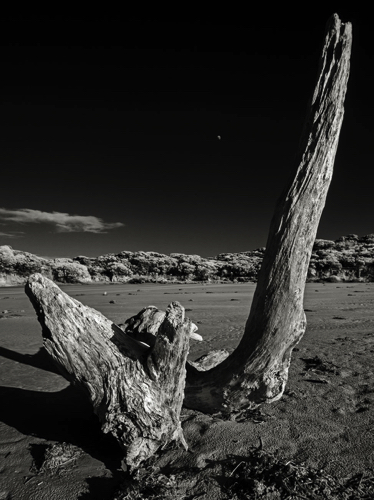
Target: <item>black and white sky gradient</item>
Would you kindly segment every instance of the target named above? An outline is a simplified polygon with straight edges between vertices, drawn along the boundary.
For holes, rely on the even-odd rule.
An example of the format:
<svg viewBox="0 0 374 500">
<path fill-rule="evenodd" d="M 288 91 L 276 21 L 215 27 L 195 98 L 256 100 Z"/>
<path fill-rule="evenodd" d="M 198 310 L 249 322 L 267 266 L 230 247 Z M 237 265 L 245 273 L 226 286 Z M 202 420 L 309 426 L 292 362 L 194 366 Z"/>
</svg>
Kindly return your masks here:
<svg viewBox="0 0 374 500">
<path fill-rule="evenodd" d="M 154 15 L 83 18 L 71 16 L 0 20 L 2 61 L 0 130 L 1 193 L 0 204 L 0 244 L 45 256 L 97 255 L 124 250 L 191 253 L 206 256 L 249 250 L 265 245 L 274 205 L 292 168 L 307 105 L 315 83 L 326 21 L 334 11 L 345 21 L 353 23 L 353 48 L 345 114 L 332 183 L 317 237 L 333 239 L 349 233 L 363 234 L 374 233 L 373 161 L 374 157 L 373 48 L 372 30 L 368 13 L 357 9 L 341 9 L 337 6 L 316 8 L 313 12 L 284 10 L 280 12 L 259 7 L 248 16 L 245 12 L 187 13 L 173 17 Z"/>
</svg>

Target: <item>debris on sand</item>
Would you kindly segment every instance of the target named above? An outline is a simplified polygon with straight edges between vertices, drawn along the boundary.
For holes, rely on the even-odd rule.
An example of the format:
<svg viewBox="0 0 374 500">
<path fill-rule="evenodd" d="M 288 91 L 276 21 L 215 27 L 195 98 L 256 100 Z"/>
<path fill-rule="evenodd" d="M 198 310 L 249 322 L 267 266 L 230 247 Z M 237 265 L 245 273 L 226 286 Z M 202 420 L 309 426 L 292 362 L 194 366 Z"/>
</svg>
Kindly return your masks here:
<svg viewBox="0 0 374 500">
<path fill-rule="evenodd" d="M 336 365 L 329 361 L 321 359 L 319 356 L 315 356 L 312 358 L 300 358 L 305 364 L 305 371 L 309 372 L 313 372 L 319 374 L 324 374 L 328 373 L 337 374 L 338 372 L 338 368 Z"/>
<path fill-rule="evenodd" d="M 281 500 L 285 499 L 332 500 L 354 500 L 374 498 L 374 478 L 359 474 L 347 480 L 341 481 L 327 474 L 322 470 L 317 470 L 289 461 L 285 462 L 260 448 L 254 448 L 249 451 L 247 456 L 230 456 L 220 461 L 210 461 L 204 469 L 178 468 L 167 467 L 163 471 L 152 465 L 137 471 L 134 476 L 128 477 L 114 496 L 112 500 L 163 500 L 195 498 L 202 500 L 209 500 L 215 498 L 222 500 Z"/>
<path fill-rule="evenodd" d="M 63 442 L 64 443 L 57 443 L 49 445 L 45 448 L 43 456 L 37 457 L 39 458 L 33 461 L 32 472 L 39 473 L 54 473 L 68 465 L 71 466 L 75 464 L 75 461 L 84 453 L 81 449 L 71 444 Z"/>
</svg>

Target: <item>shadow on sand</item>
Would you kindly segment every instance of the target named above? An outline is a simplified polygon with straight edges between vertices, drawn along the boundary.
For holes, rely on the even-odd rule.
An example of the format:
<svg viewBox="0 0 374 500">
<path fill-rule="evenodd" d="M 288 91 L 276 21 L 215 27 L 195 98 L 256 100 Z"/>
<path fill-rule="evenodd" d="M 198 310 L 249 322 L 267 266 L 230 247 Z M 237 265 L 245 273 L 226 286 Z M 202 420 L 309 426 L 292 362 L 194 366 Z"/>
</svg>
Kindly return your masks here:
<svg viewBox="0 0 374 500">
<path fill-rule="evenodd" d="M 99 421 L 94 413 L 86 395 L 72 385 L 58 392 L 45 392 L 28 390 L 11 387 L 0 386 L 0 421 L 26 435 L 33 436 L 50 441 L 62 442 L 73 444 L 104 464 L 106 468 L 112 472 L 112 478 L 103 478 L 87 479 L 87 483 L 92 493 L 86 498 L 106 498 L 103 492 L 111 490 L 116 486 L 123 474 L 120 470 L 123 454 L 114 437 L 102 433 Z M 8 349 L 0 348 L 0 355 L 9 359 L 49 371 L 58 373 L 44 349 L 40 349 L 35 355 L 24 355 Z"/>
<path fill-rule="evenodd" d="M 20 363 L 38 368 L 43 370 L 52 372 L 53 373 L 60 374 L 58 370 L 54 365 L 48 354 L 44 348 L 40 348 L 38 352 L 32 355 L 19 353 L 10 349 L 5 348 L 0 346 L 0 356 Z"/>
</svg>

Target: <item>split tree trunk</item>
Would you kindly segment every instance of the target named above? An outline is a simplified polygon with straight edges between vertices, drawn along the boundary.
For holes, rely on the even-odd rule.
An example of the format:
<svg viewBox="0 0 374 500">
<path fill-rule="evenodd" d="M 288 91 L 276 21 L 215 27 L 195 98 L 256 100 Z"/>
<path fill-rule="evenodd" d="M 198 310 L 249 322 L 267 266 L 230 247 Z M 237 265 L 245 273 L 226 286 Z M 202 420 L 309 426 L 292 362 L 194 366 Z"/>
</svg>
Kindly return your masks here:
<svg viewBox="0 0 374 500">
<path fill-rule="evenodd" d="M 304 288 L 312 249 L 333 171 L 333 167 L 344 111 L 343 105 L 348 81 L 352 34 L 350 23 L 343 24 L 335 13 L 329 21 L 321 58 L 319 75 L 306 121 L 297 162 L 298 166 L 289 183 L 278 201 L 271 224 L 265 253 L 255 294 L 243 337 L 238 347 L 225 361 L 208 371 L 200 372 L 194 367 L 188 365 L 185 406 L 211 412 L 222 410 L 232 415 L 245 409 L 253 403 L 277 401 L 283 394 L 287 379 L 292 350 L 302 337 L 306 328 L 303 300 Z"/>
<path fill-rule="evenodd" d="M 303 294 L 312 247 L 330 183 L 343 115 L 343 105 L 348 80 L 351 43 L 351 24 L 342 24 L 335 14 L 328 24 L 318 80 L 307 119 L 296 172 L 278 202 L 271 225 L 266 249 L 257 287 L 243 337 L 237 349 L 221 363 L 209 369 L 215 358 L 211 356 L 201 364 L 187 364 L 187 383 L 184 404 L 202 411 L 227 413 L 233 416 L 259 403 L 275 401 L 282 396 L 287 380 L 292 349 L 300 340 L 305 331 L 306 323 L 303 308 Z M 44 345 L 66 378 L 86 390 L 105 432 L 113 433 L 125 449 L 125 462 L 133 469 L 161 447 L 173 441 L 185 444 L 179 420 L 185 382 L 189 337 L 196 327 L 184 316 L 184 308 L 174 301 L 164 315 L 149 307 L 127 322 L 126 333 L 98 312 L 69 297 L 48 279 L 37 273 L 28 279 L 26 291 L 36 310 L 43 332 Z M 217 353 L 217 359 L 223 359 L 227 354 Z"/>
<path fill-rule="evenodd" d="M 148 344 L 143 343 L 138 321 L 136 334 L 138 341 L 126 333 L 99 312 L 82 304 L 61 291 L 57 285 L 40 274 L 34 274 L 28 280 L 25 290 L 35 309 L 42 328 L 43 344 L 64 377 L 85 390 L 102 424 L 103 431 L 112 433 L 124 448 L 125 462 L 130 468 L 134 468 L 160 448 L 174 441 L 186 447 L 179 418 L 183 400 L 186 372 L 186 360 L 189 348 L 189 336 L 196 328 L 184 314 L 184 308 L 177 302 L 170 303 L 165 314 L 157 315 L 158 327 L 152 341 L 145 335 Z M 144 325 L 147 331 L 147 320 Z"/>
</svg>

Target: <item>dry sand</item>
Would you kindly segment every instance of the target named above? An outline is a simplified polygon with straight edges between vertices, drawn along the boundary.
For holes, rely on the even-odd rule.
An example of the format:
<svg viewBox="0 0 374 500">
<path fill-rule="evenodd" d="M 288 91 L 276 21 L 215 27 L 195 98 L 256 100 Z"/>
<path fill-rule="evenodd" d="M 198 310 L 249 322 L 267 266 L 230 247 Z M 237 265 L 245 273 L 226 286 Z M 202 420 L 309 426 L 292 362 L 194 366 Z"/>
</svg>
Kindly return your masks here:
<svg viewBox="0 0 374 500">
<path fill-rule="evenodd" d="M 373 477 L 374 455 L 374 369 L 373 364 L 374 342 L 374 283 L 343 284 L 310 284 L 306 285 L 305 304 L 308 326 L 305 336 L 294 351 L 287 390 L 282 400 L 262 408 L 262 415 L 245 422 L 227 422 L 185 410 L 183 414 L 185 435 L 190 447 L 189 452 L 171 449 L 158 457 L 153 464 L 163 470 L 187 470 L 206 471 L 209 464 L 218 463 L 231 454 L 246 456 L 251 446 L 258 446 L 261 437 L 264 451 L 275 452 L 283 459 L 325 470 L 329 474 L 343 479 L 362 472 Z M 0 499 L 41 500 L 109 499 L 126 475 L 121 468 L 121 451 L 111 436 L 103 436 L 97 421 L 84 397 L 56 373 L 42 350 L 41 331 L 32 306 L 21 287 L 0 288 Z M 179 300 L 187 311 L 187 315 L 197 324 L 204 341 L 191 343 L 190 359 L 194 359 L 215 348 L 233 349 L 238 342 L 248 313 L 255 286 L 250 284 L 216 285 L 145 285 L 113 285 L 61 286 L 63 290 L 83 303 L 95 308 L 117 323 L 121 323 L 144 307 L 151 304 L 163 309 L 173 300 Z M 202 483 L 188 494 L 192 499 L 225 498 L 218 478 L 210 477 L 203 485 L 207 492 L 201 494 Z"/>
</svg>

